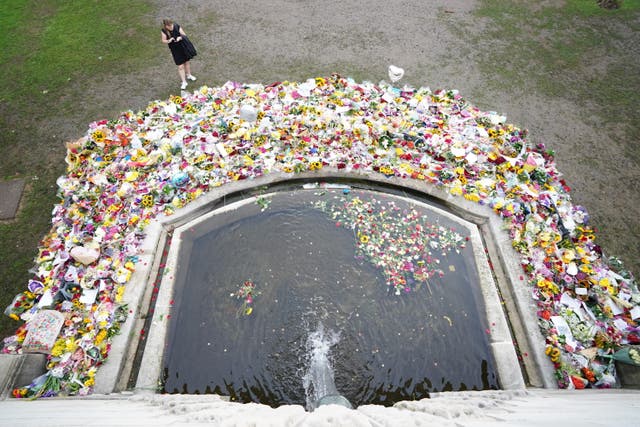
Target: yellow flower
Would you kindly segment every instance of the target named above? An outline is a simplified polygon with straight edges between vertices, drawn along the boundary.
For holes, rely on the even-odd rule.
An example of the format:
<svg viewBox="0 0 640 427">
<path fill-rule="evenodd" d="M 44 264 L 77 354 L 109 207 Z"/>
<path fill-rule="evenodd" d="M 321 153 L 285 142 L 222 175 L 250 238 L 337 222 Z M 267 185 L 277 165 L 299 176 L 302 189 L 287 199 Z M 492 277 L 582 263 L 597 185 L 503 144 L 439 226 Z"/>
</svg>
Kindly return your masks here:
<svg viewBox="0 0 640 427">
<path fill-rule="evenodd" d="M 152 194 L 145 194 L 142 198 L 141 203 L 143 207 L 149 208 L 153 206 L 155 204 L 154 197 Z"/>
<path fill-rule="evenodd" d="M 471 194 L 466 194 L 465 193 L 464 198 L 471 201 L 476 202 L 480 201 L 480 196 L 476 193 L 469 193 Z"/>
<path fill-rule="evenodd" d="M 99 129 L 96 129 L 92 134 L 92 138 L 95 142 L 100 143 L 104 142 L 106 138 L 106 134 L 103 130 Z"/>
<path fill-rule="evenodd" d="M 554 283 L 546 279 L 539 279 L 537 283 L 537 285 L 541 290 L 543 292 L 547 294 L 555 295 L 559 293 L 560 291 L 557 285 Z"/>
<path fill-rule="evenodd" d="M 575 258 L 575 251 L 571 250 L 572 249 L 568 249 L 564 251 L 562 255 L 562 261 L 567 264 L 574 260 Z"/>
<path fill-rule="evenodd" d="M 254 164 L 254 160 L 249 156 L 248 155 L 244 155 L 243 157 L 243 161 L 246 166 L 251 166 Z"/>
<path fill-rule="evenodd" d="M 368 243 L 370 239 L 369 236 L 365 235 L 361 235 L 360 238 L 360 242 L 364 244 Z"/>
<path fill-rule="evenodd" d="M 59 339 L 54 345 L 51 351 L 51 355 L 55 357 L 59 357 L 64 352 L 65 346 L 65 340 L 63 339 Z"/>
<path fill-rule="evenodd" d="M 68 352 L 74 352 L 77 346 L 76 341 L 70 338 L 65 342 L 65 351 Z"/>
<path fill-rule="evenodd" d="M 107 331 L 103 329 L 96 335 L 95 342 L 95 344 L 98 345 L 105 339 L 107 335 Z"/>
<path fill-rule="evenodd" d="M 549 356 L 552 362 L 556 363 L 559 359 L 561 354 L 560 349 L 557 348 L 549 345 L 550 346 L 547 346 L 545 350 L 545 354 Z"/>
<path fill-rule="evenodd" d="M 314 161 L 316 162 L 312 162 L 309 167 L 310 170 L 317 170 L 321 169 L 323 165 L 322 162 L 318 161 Z"/>
<path fill-rule="evenodd" d="M 400 166 L 400 168 L 404 171 L 409 174 L 411 174 L 414 172 L 413 169 L 410 164 L 406 163 L 402 163 Z"/>
<path fill-rule="evenodd" d="M 125 181 L 130 182 L 136 181 L 138 179 L 139 175 L 140 174 L 136 171 L 130 171 L 125 174 Z"/>
<path fill-rule="evenodd" d="M 394 169 L 388 166 L 382 166 L 381 168 L 380 166 L 379 172 L 389 176 L 394 175 L 395 175 Z"/>
<path fill-rule="evenodd" d="M 606 278 L 603 278 L 598 282 L 599 286 L 603 287 L 604 288 L 608 288 L 611 284 L 609 278 L 605 277 Z"/>
<path fill-rule="evenodd" d="M 617 294 L 617 290 L 613 283 L 608 279 L 610 278 L 605 277 L 598 282 L 598 285 L 607 290 L 608 293 L 615 296 Z"/>
<path fill-rule="evenodd" d="M 121 302 L 123 298 L 124 294 L 125 288 L 124 286 L 118 286 L 116 292 L 116 297 L 115 295 L 116 302 Z"/>
<path fill-rule="evenodd" d="M 580 260 L 584 263 L 581 266 L 580 264 L 579 270 L 586 274 L 593 274 L 593 268 L 589 264 L 589 260 L 585 258 L 584 258 Z"/>
</svg>

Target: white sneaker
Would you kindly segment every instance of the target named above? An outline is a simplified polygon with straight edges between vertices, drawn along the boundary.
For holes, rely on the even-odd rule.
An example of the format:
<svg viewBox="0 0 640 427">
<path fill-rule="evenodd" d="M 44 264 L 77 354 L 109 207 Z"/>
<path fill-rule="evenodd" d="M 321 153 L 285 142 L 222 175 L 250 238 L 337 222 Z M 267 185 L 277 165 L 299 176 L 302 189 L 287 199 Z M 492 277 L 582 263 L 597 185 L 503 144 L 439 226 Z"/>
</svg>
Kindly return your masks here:
<svg viewBox="0 0 640 427">
<path fill-rule="evenodd" d="M 196 81 L 197 80 L 195 76 L 191 75 L 188 75 L 187 78 L 192 81 Z"/>
<path fill-rule="evenodd" d="M 186 89 L 188 85 L 187 81 L 183 81 L 181 85 L 181 89 L 184 90 Z"/>
</svg>

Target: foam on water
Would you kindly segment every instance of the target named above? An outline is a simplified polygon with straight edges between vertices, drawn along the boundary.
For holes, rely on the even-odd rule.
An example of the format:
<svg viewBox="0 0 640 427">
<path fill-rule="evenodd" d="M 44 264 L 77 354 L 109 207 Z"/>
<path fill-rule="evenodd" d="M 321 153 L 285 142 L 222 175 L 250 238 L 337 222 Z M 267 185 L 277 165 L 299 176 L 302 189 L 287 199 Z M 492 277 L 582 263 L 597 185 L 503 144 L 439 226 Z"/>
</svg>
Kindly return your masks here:
<svg viewBox="0 0 640 427">
<path fill-rule="evenodd" d="M 317 402 L 323 397 L 333 395 L 339 395 L 335 385 L 333 369 L 330 357 L 331 347 L 337 344 L 340 339 L 340 335 L 334 331 L 330 330 L 325 333 L 324 326 L 320 323 L 315 331 L 308 335 L 306 346 L 306 356 L 308 369 L 303 377 L 303 384 L 305 391 L 307 409 L 311 411 L 317 406 Z"/>
</svg>

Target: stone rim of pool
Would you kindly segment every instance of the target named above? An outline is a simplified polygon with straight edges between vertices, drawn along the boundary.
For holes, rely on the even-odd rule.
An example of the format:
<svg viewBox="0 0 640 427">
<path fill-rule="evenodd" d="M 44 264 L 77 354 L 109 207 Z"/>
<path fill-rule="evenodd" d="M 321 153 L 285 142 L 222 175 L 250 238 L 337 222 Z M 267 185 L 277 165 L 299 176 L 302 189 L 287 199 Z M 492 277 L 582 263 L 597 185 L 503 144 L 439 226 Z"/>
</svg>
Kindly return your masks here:
<svg viewBox="0 0 640 427">
<path fill-rule="evenodd" d="M 528 387 L 557 388 L 552 367 L 544 353 L 544 340 L 536 323 L 535 307 L 522 278 L 519 256 L 511 246 L 511 240 L 500 219 L 489 207 L 449 195 L 444 189 L 411 180 L 393 177 L 388 178 L 351 171 L 347 172 L 325 167 L 322 171 L 303 173 L 292 177 L 288 174 L 276 173 L 250 180 L 236 181 L 211 191 L 171 216 L 158 218 L 146 228 L 147 236 L 141 248 L 140 261 L 127 289 L 125 297 L 131 311 L 120 335 L 114 338 L 109 359 L 97 373 L 95 393 L 106 394 L 132 389 L 137 392 L 158 392 L 166 337 L 171 314 L 173 282 L 172 267 L 177 262 L 180 234 L 203 216 L 224 206 L 233 201 L 254 197 L 261 192 L 300 187 L 305 183 L 338 183 L 381 191 L 400 191 L 416 198 L 436 201 L 441 208 L 474 225 L 471 237 L 483 294 L 488 324 L 491 325 L 491 346 L 497 369 L 500 386 L 504 390 L 519 390 Z M 521 356 L 519 361 L 516 344 Z"/>
</svg>

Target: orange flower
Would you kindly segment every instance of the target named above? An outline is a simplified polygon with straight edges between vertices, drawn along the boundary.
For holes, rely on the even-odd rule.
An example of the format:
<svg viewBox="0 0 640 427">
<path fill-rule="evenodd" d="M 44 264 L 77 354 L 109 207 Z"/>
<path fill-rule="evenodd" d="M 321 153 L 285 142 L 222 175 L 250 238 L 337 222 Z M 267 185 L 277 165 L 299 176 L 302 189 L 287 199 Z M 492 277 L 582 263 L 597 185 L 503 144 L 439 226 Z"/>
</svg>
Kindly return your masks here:
<svg viewBox="0 0 640 427">
<path fill-rule="evenodd" d="M 571 378 L 571 380 L 574 385 L 576 389 L 584 389 L 586 386 L 586 380 L 578 376 L 572 375 Z"/>
</svg>

